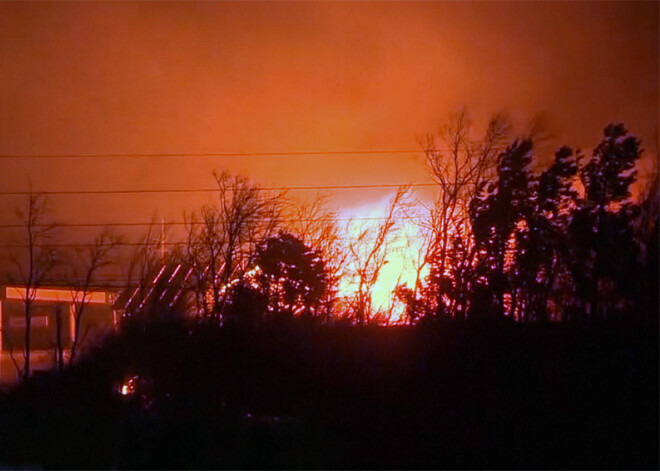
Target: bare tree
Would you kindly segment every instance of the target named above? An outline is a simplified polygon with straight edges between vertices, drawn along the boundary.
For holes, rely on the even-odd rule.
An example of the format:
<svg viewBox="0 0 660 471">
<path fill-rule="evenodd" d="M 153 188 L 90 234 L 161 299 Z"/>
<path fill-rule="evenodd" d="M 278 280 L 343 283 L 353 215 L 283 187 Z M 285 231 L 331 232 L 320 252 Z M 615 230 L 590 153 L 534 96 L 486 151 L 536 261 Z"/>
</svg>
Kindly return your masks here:
<svg viewBox="0 0 660 471">
<path fill-rule="evenodd" d="M 453 317 L 457 312 L 464 309 L 469 281 L 466 276 L 474 260 L 474 243 L 469 224 L 469 205 L 473 198 L 494 175 L 498 154 L 505 142 L 509 133 L 510 127 L 508 120 L 504 113 L 500 112 L 492 116 L 483 137 L 475 140 L 471 136 L 471 124 L 465 108 L 451 116 L 448 123 L 440 129 L 440 146 L 435 137 L 430 135 L 420 142 L 426 156 L 427 167 L 438 185 L 438 195 L 425 223 L 433 232 L 432 249 L 429 254 L 432 264 L 431 282 L 437 288 L 433 294 L 436 314 L 445 313 Z M 448 309 L 442 299 L 451 283 L 454 296 Z"/>
<path fill-rule="evenodd" d="M 423 274 L 431 259 L 432 250 L 434 250 L 435 234 L 433 225 L 424 220 L 419 224 L 417 224 L 414 215 L 406 214 L 406 218 L 416 230 L 414 234 L 404 231 L 405 255 L 415 273 L 415 278 L 410 288 L 405 284 L 397 283 L 395 291 L 395 297 L 404 303 L 406 308 L 405 314 L 407 319 L 410 323 L 414 323 L 419 316 L 421 311 L 426 309 L 422 298 L 423 290 Z M 422 201 L 417 201 L 417 207 L 426 207 Z"/>
<path fill-rule="evenodd" d="M 111 256 L 122 239 L 106 227 L 95 238 L 92 245 L 82 248 L 77 248 L 71 257 L 70 270 L 70 282 L 73 304 L 73 338 L 71 344 L 69 363 L 73 363 L 77 355 L 86 332 L 82 330 L 83 318 L 89 297 L 97 284 L 97 274 L 111 263 Z M 61 350 L 61 345 L 57 345 L 60 349 L 59 361 L 63 361 Z"/>
<path fill-rule="evenodd" d="M 409 187 L 400 187 L 390 202 L 384 220 L 375 228 L 363 227 L 359 229 L 356 236 L 351 236 L 349 227 L 348 247 L 351 269 L 351 274 L 357 285 L 356 292 L 349 301 L 352 310 L 357 323 L 361 325 L 369 323 L 372 310 L 372 299 L 373 289 L 378 279 L 382 269 L 386 265 L 391 240 L 397 228 L 397 219 L 400 215 L 401 210 L 409 191 Z"/>
<path fill-rule="evenodd" d="M 244 177 L 232 176 L 225 172 L 220 173 L 214 172 L 214 177 L 218 186 L 218 203 L 202 207 L 199 218 L 194 212 L 185 217 L 187 238 L 185 258 L 195 274 L 189 285 L 196 294 L 197 305 L 201 310 L 201 314 L 212 319 L 219 319 L 226 301 L 226 291 L 231 281 L 241 279 L 247 269 L 259 242 L 275 234 L 281 222 L 284 198 L 284 192 L 267 192 L 252 183 Z"/>
<path fill-rule="evenodd" d="M 25 229 L 21 244 L 17 246 L 17 250 L 10 253 L 9 258 L 15 268 L 15 272 L 8 278 L 24 287 L 23 294 L 25 328 L 23 349 L 24 361 L 22 369 L 19 373 L 24 380 L 31 375 L 31 349 L 32 319 L 33 309 L 38 289 L 42 286 L 59 261 L 54 248 L 47 245 L 52 238 L 57 227 L 55 223 L 47 222 L 48 207 L 46 198 L 42 195 L 29 192 L 26 210 L 17 209 L 16 214 Z"/>
<path fill-rule="evenodd" d="M 192 276 L 188 278 L 189 287 L 195 295 L 195 312 L 203 318 L 210 318 L 214 304 L 209 298 L 208 294 L 212 286 L 216 285 L 211 292 L 219 294 L 221 288 L 218 283 L 217 273 L 221 270 L 222 241 L 218 235 L 220 231 L 220 224 L 218 214 L 214 207 L 202 207 L 199 218 L 195 212 L 191 212 L 190 215 L 184 214 L 184 218 L 186 233 L 186 239 L 182 256 L 184 261 L 190 268 Z"/>
</svg>

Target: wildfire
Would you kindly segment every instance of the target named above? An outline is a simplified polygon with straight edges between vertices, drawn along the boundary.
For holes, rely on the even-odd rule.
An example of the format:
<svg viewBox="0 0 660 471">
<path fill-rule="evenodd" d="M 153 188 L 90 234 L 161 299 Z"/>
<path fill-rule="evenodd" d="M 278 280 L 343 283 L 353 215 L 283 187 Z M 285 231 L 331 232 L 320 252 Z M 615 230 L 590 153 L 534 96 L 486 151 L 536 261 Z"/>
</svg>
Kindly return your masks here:
<svg viewBox="0 0 660 471">
<path fill-rule="evenodd" d="M 384 261 L 372 290 L 370 298 L 373 313 L 380 313 L 389 318 L 389 323 L 399 323 L 404 321 L 405 306 L 393 297 L 393 292 L 398 285 L 406 284 L 410 287 L 414 286 L 418 276 L 417 269 L 423 261 L 424 242 L 419 232 L 421 228 L 415 222 L 405 217 L 397 217 L 395 223 L 395 229 L 389 232 L 386 237 L 384 253 Z M 367 247 L 373 242 L 373 238 L 386 213 L 386 199 L 380 204 L 364 208 L 360 208 L 356 214 L 348 216 L 356 218 L 347 225 L 347 238 L 355 240 L 365 231 L 368 235 L 363 244 Z M 342 278 L 339 288 L 341 295 L 348 298 L 354 296 L 360 283 L 358 276 L 347 276 Z M 347 265 L 347 272 L 355 273 L 358 261 L 353 257 Z M 428 270 L 422 269 L 419 274 L 421 280 L 427 275 Z"/>
</svg>

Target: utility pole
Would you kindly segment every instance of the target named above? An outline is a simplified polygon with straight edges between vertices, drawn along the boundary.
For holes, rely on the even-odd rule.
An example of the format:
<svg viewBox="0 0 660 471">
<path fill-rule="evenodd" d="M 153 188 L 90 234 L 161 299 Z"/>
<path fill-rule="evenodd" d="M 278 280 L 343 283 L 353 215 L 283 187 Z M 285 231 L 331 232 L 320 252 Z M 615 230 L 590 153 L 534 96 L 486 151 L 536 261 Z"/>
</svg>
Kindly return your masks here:
<svg viewBox="0 0 660 471">
<path fill-rule="evenodd" d="M 161 234 L 160 243 L 161 257 L 161 261 L 164 266 L 165 263 L 166 246 L 165 231 L 165 226 L 164 219 L 161 219 Z"/>
</svg>

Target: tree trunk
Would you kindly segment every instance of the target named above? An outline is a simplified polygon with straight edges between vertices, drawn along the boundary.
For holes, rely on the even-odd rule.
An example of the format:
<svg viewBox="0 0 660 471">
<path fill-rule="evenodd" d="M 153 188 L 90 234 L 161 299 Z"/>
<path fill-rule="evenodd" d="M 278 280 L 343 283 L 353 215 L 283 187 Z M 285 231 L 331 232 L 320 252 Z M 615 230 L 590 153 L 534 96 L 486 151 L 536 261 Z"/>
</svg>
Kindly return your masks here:
<svg viewBox="0 0 660 471">
<path fill-rule="evenodd" d="M 62 329 L 61 306 L 57 305 L 55 309 L 56 344 L 57 352 L 57 367 L 60 372 L 64 366 L 64 347 L 62 339 Z"/>
<path fill-rule="evenodd" d="M 31 302 L 26 298 L 30 294 L 26 289 L 25 314 L 26 325 L 25 328 L 25 342 L 24 349 L 25 353 L 24 358 L 25 359 L 23 371 L 23 379 L 29 378 L 31 370 L 30 369 L 30 361 L 31 329 Z"/>
</svg>

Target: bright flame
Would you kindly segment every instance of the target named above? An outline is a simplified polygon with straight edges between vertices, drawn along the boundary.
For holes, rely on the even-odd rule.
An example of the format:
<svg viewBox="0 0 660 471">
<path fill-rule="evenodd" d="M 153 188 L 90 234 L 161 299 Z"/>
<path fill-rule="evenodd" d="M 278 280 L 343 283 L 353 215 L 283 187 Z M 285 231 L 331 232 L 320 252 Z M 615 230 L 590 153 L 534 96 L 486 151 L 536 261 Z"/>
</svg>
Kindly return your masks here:
<svg viewBox="0 0 660 471">
<path fill-rule="evenodd" d="M 398 323 L 404 320 L 405 305 L 393 298 L 393 292 L 398 284 L 405 284 L 409 287 L 414 287 L 417 275 L 416 268 L 421 261 L 423 249 L 423 241 L 419 234 L 419 226 L 410 221 L 397 218 L 398 231 L 388 235 L 387 242 L 386 263 L 381 270 L 372 291 L 371 300 L 373 312 L 391 312 L 390 323 Z M 368 229 L 374 235 L 386 212 L 386 200 L 384 204 L 362 208 L 347 217 L 356 217 L 354 222 L 348 225 L 348 238 L 356 239 L 361 230 Z M 358 287 L 358 281 L 349 277 L 343 277 L 340 283 L 339 290 L 342 296 L 350 297 L 355 294 Z M 422 270 L 419 276 L 422 280 L 429 270 Z M 355 269 L 354 262 L 350 263 L 349 272 Z"/>
<path fill-rule="evenodd" d="M 388 252 L 387 258 L 388 262 L 383 268 L 374 289 L 372 296 L 372 303 L 375 309 L 392 309 L 392 317 L 389 322 L 395 323 L 403 321 L 405 306 L 400 302 L 393 300 L 393 292 L 397 285 L 404 284 L 412 288 L 416 280 L 416 262 L 423 248 L 421 240 L 418 236 L 418 229 L 416 225 L 408 221 L 403 224 L 401 230 L 391 241 L 392 250 Z M 426 274 L 422 271 L 421 278 Z"/>
</svg>

